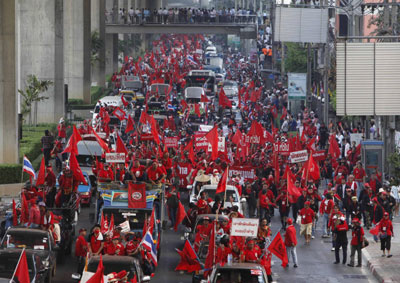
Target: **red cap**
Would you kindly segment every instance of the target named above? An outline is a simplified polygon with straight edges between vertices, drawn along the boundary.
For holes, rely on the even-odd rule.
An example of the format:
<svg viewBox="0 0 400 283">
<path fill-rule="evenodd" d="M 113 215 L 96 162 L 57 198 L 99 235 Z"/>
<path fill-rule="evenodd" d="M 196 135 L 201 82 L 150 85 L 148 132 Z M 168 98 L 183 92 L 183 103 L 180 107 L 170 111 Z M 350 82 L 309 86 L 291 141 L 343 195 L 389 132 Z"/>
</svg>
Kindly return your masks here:
<svg viewBox="0 0 400 283">
<path fill-rule="evenodd" d="M 357 218 L 355 218 L 351 221 L 354 222 L 358 222 L 359 224 L 360 220 Z"/>
<path fill-rule="evenodd" d="M 365 183 L 364 186 L 370 188 L 370 187 L 369 183 Z"/>
<path fill-rule="evenodd" d="M 288 218 L 287 220 L 287 224 L 290 225 L 294 224 L 293 223 L 293 222 L 292 218 Z"/>
<path fill-rule="evenodd" d="M 377 197 L 375 197 L 371 200 L 377 202 L 378 202 L 378 201 Z"/>
<path fill-rule="evenodd" d="M 120 237 L 118 234 L 116 235 L 114 235 L 112 239 L 114 240 L 115 239 L 119 239 Z"/>
<path fill-rule="evenodd" d="M 255 243 L 254 240 L 250 240 L 250 242 L 249 240 L 247 244 L 254 244 Z"/>
<path fill-rule="evenodd" d="M 328 183 L 328 186 L 333 186 L 333 184 L 332 183 Z"/>
<path fill-rule="evenodd" d="M 390 213 L 386 212 L 385 211 L 384 216 L 389 216 L 389 214 Z"/>
<path fill-rule="evenodd" d="M 306 205 L 310 205 L 310 201 L 306 201 L 305 204 Z"/>
</svg>

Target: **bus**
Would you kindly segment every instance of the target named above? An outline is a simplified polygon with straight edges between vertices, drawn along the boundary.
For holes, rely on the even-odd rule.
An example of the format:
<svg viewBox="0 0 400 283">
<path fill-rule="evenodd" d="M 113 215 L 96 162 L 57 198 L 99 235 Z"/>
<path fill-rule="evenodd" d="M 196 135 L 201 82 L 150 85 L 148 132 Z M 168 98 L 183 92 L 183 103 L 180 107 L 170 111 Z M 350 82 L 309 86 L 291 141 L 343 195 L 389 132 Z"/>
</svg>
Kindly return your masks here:
<svg viewBox="0 0 400 283">
<path fill-rule="evenodd" d="M 217 88 L 215 72 L 211 70 L 193 70 L 189 72 L 189 73 L 186 77 L 186 87 L 203 87 L 205 90 L 207 96 L 213 96 L 217 93 Z"/>
</svg>

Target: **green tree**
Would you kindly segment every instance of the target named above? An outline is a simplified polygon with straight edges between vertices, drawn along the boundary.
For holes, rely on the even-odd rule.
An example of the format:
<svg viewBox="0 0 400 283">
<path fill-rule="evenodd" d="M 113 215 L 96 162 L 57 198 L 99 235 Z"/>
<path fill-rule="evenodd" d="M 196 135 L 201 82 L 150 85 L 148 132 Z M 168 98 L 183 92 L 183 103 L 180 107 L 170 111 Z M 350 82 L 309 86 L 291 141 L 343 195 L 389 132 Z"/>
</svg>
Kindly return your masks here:
<svg viewBox="0 0 400 283">
<path fill-rule="evenodd" d="M 307 50 L 299 44 L 297 43 L 285 43 L 286 48 L 285 61 L 285 71 L 287 72 L 302 73 L 306 73 L 307 71 Z"/>
<path fill-rule="evenodd" d="M 394 18 L 394 21 L 392 21 L 392 15 L 390 14 L 390 10 L 386 12 L 389 13 L 388 18 L 387 16 L 388 21 L 385 26 L 384 17 L 385 17 L 385 13 L 384 9 L 378 9 L 378 13 L 373 18 L 372 16 L 368 24 L 368 28 L 375 26 L 375 27 L 374 31 L 370 34 L 378 36 L 389 36 L 398 34 L 398 31 L 400 31 L 400 13 L 397 12 L 397 17 Z"/>
<path fill-rule="evenodd" d="M 100 49 L 104 46 L 104 44 L 103 40 L 100 39 L 99 32 L 97 31 L 93 31 L 91 34 L 91 63 L 92 67 L 97 61 L 100 61 L 99 53 Z"/>
<path fill-rule="evenodd" d="M 25 91 L 20 89 L 17 90 L 24 99 L 21 106 L 22 110 L 21 111 L 24 117 L 29 114 L 29 125 L 33 124 L 32 123 L 32 108 L 34 105 L 36 110 L 35 113 L 35 127 L 37 122 L 37 104 L 41 101 L 49 98 L 45 96 L 41 96 L 42 93 L 48 90 L 48 88 L 54 83 L 49 80 L 40 80 L 34 75 L 29 75 L 27 81 L 27 85 Z"/>
<path fill-rule="evenodd" d="M 388 160 L 390 164 L 391 169 L 391 173 L 393 177 L 395 177 L 398 181 L 400 178 L 400 154 L 398 150 L 395 151 L 395 152 L 389 155 Z"/>
</svg>

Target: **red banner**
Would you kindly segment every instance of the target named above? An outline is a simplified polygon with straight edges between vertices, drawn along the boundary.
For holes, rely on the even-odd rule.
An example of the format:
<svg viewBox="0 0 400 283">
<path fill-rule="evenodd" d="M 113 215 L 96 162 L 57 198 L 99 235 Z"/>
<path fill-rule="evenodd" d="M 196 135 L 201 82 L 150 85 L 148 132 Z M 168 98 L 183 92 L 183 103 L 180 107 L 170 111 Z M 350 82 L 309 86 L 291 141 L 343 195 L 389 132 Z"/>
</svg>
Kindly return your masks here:
<svg viewBox="0 0 400 283">
<path fill-rule="evenodd" d="M 288 156 L 292 150 L 291 151 L 290 145 L 289 143 L 279 142 L 275 143 L 274 144 L 274 152 L 278 152 L 276 153 L 283 155 Z"/>
<path fill-rule="evenodd" d="M 198 151 L 203 149 L 206 153 L 207 152 L 209 143 L 204 136 L 207 133 L 205 132 L 195 132 L 195 149 Z"/>
<path fill-rule="evenodd" d="M 324 150 L 319 150 L 321 151 L 317 151 L 313 153 L 313 157 L 315 161 L 321 161 L 326 159 L 326 154 Z"/>
<path fill-rule="evenodd" d="M 178 148 L 178 137 L 165 137 L 164 142 L 165 146 L 168 148 Z"/>
<path fill-rule="evenodd" d="M 128 188 L 128 207 L 131 208 L 146 208 L 147 204 L 146 203 L 146 186 L 144 183 L 140 184 L 129 183 Z"/>
<path fill-rule="evenodd" d="M 140 139 L 143 141 L 150 141 L 154 140 L 153 136 L 150 132 L 150 134 L 146 133 L 145 134 L 141 134 Z"/>
<path fill-rule="evenodd" d="M 238 175 L 243 178 L 244 178 L 245 181 L 247 181 L 251 182 L 255 180 L 256 176 L 256 169 L 251 166 L 233 166 L 229 167 L 229 173 L 228 175 L 231 179 L 232 175 Z"/>
</svg>

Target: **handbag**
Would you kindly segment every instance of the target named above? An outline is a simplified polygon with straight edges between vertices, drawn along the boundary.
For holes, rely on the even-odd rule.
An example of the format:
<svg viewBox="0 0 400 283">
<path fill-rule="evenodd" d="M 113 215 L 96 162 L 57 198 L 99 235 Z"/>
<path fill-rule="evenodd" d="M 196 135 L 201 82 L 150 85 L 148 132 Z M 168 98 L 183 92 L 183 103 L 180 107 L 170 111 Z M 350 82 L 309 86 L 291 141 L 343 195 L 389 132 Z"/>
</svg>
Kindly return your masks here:
<svg viewBox="0 0 400 283">
<path fill-rule="evenodd" d="M 363 238 L 362 249 L 368 246 L 369 245 L 369 241 L 364 237 Z"/>
<path fill-rule="evenodd" d="M 387 233 L 383 233 L 380 235 L 380 239 L 384 239 L 387 238 Z"/>
</svg>

